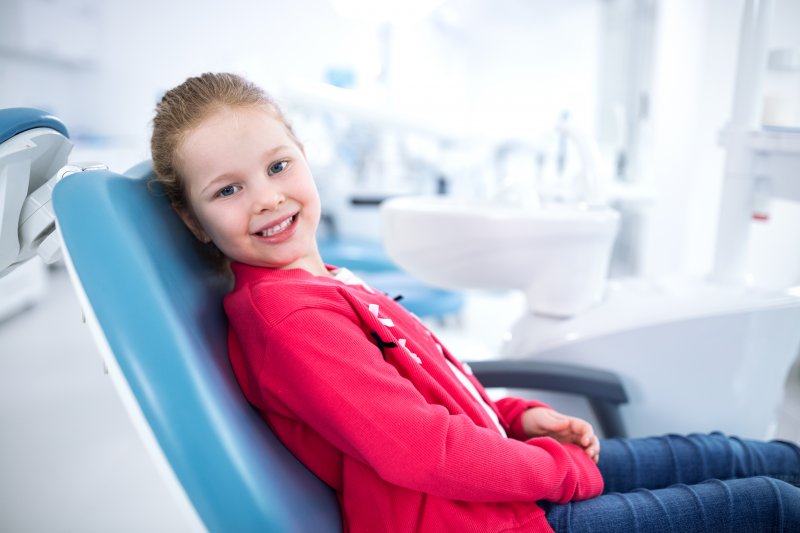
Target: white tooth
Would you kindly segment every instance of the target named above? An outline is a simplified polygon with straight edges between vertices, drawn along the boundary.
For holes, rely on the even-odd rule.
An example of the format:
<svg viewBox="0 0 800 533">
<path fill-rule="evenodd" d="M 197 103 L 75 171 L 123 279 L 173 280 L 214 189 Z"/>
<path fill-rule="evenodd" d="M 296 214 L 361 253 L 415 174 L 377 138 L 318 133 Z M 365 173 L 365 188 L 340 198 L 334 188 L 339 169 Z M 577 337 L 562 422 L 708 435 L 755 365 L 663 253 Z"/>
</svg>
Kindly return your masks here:
<svg viewBox="0 0 800 533">
<path fill-rule="evenodd" d="M 293 221 L 294 217 L 290 217 L 290 218 L 286 220 L 282 223 L 266 230 L 260 232 L 260 235 L 266 237 L 271 236 L 287 228 Z"/>
</svg>

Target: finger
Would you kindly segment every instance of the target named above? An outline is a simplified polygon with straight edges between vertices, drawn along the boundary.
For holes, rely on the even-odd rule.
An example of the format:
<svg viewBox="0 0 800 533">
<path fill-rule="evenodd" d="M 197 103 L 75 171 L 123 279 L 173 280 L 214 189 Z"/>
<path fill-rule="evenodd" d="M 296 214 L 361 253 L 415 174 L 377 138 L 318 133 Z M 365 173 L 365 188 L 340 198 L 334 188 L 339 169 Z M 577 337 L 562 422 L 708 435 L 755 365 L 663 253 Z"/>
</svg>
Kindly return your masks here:
<svg viewBox="0 0 800 533">
<path fill-rule="evenodd" d="M 543 428 L 550 432 L 558 433 L 562 433 L 569 430 L 570 424 L 570 419 L 556 413 L 547 413 L 549 414 L 540 421 Z"/>
<path fill-rule="evenodd" d="M 595 438 L 596 438 L 592 427 L 587 421 L 579 420 L 576 429 L 576 433 L 580 435 L 580 442 L 582 446 L 586 447 L 590 446 Z"/>
<path fill-rule="evenodd" d="M 599 459 L 599 453 L 595 448 L 591 447 L 587 448 L 583 449 L 588 456 L 596 465 Z"/>
<path fill-rule="evenodd" d="M 585 449 L 586 445 L 583 441 L 583 436 L 580 425 L 576 424 L 576 420 L 572 417 L 566 417 L 561 427 L 553 427 L 551 433 L 556 436 L 561 442 L 571 442 L 580 446 Z"/>
<path fill-rule="evenodd" d="M 599 451 L 599 444 L 596 437 L 592 436 L 587 442 L 583 437 L 576 443 L 580 445 L 586 452 L 588 455 L 592 456 Z"/>
<path fill-rule="evenodd" d="M 600 446 L 598 446 L 597 441 L 596 439 L 592 439 L 592 441 L 586 448 L 592 456 L 593 458 L 596 454 L 600 453 Z"/>
<path fill-rule="evenodd" d="M 599 440 L 595 437 L 589 449 L 590 457 L 597 463 L 599 460 L 599 455 L 600 451 Z"/>
</svg>

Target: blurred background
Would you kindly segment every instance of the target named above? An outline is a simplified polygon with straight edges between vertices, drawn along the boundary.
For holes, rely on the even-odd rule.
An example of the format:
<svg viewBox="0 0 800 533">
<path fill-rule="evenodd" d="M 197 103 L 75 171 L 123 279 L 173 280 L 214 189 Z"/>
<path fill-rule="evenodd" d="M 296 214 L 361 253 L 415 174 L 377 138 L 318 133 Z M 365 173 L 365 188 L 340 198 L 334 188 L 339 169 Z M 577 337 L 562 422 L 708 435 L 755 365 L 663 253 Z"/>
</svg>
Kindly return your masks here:
<svg viewBox="0 0 800 533">
<path fill-rule="evenodd" d="M 108 1 L 98 0 L 0 0 L 0 108 L 24 106 L 46 109 L 68 125 L 74 145 L 71 161 L 100 160 L 119 173 L 148 158 L 152 110 L 164 92 L 190 76 L 209 71 L 233 71 L 256 81 L 278 100 L 304 144 L 322 196 L 326 233 L 371 242 L 381 237 L 377 205 L 385 197 L 411 193 L 448 193 L 481 199 L 492 195 L 505 178 L 528 174 L 542 180 L 578 163 L 553 129 L 566 120 L 597 141 L 600 174 L 612 204 L 623 216 L 611 266 L 611 277 L 706 274 L 712 267 L 724 157 L 718 138 L 731 113 L 743 0 L 409 0 L 393 2 L 345 0 Z M 140 446 L 106 379 L 63 271 L 58 266 L 46 272 L 49 305 L 0 310 L 0 531 L 182 531 L 186 527 Z M 800 283 L 800 252 L 786 245 L 786 236 L 800 226 L 797 204 L 772 199 L 769 224 L 754 222 L 749 274 L 755 282 L 784 286 Z M 466 299 L 467 316 L 452 330 L 463 345 L 490 351 L 522 309 L 521 300 L 489 294 Z M 769 49 L 800 51 L 800 0 L 776 0 Z M 800 90 L 800 72 L 766 72 L 765 91 Z M 464 337 L 471 323 L 487 324 L 487 315 L 496 317 L 495 325 L 470 330 L 477 339 Z M 781 126 L 781 118 L 765 112 L 763 123 Z M 0 284 L 0 307 L 9 290 Z M 447 321 L 434 323 L 447 335 Z"/>
<path fill-rule="evenodd" d="M 3 0 L 0 9 L 0 107 L 31 106 L 51 111 L 68 125 L 76 145 L 72 159 L 100 159 L 119 172 L 146 158 L 153 107 L 165 90 L 200 72 L 226 70 L 238 72 L 266 87 L 286 109 L 307 146 L 325 202 L 333 212 L 347 195 L 436 190 L 441 177 L 450 187 L 471 192 L 485 189 L 497 173 L 495 154 L 502 143 L 519 143 L 510 165 L 547 165 L 547 134 L 564 114 L 596 139 L 603 155 L 604 173 L 616 187 L 613 194 L 633 213 L 648 205 L 646 235 L 631 235 L 631 249 L 617 257 L 616 271 L 703 272 L 710 267 L 722 162 L 717 138 L 730 113 L 742 1 L 573 0 L 555 3 L 544 0 L 369 2 L 351 0 L 245 1 L 104 2 L 97 0 Z M 800 1 L 777 0 L 770 38 L 770 48 L 798 48 L 800 37 L 794 29 L 800 18 Z M 357 217 L 341 217 L 342 230 L 367 231 Z"/>
</svg>

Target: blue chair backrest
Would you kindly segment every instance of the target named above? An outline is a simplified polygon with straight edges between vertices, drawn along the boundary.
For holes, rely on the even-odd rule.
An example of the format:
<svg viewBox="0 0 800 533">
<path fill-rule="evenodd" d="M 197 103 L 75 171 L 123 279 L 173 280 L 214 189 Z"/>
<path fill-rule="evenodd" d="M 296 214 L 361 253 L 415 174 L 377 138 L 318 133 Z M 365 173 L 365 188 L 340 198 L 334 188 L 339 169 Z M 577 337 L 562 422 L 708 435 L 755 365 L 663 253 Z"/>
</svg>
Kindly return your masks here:
<svg viewBox="0 0 800 533">
<path fill-rule="evenodd" d="M 76 276 L 115 360 L 163 454 L 206 528 L 211 531 L 340 531 L 342 521 L 334 492 L 289 454 L 241 394 L 227 358 L 227 324 L 221 302 L 228 283 L 208 266 L 199 244 L 186 229 L 158 188 L 148 184 L 153 174 L 149 163 L 144 163 L 121 175 L 106 171 L 82 172 L 67 176 L 54 188 L 53 203 L 72 273 Z"/>
</svg>

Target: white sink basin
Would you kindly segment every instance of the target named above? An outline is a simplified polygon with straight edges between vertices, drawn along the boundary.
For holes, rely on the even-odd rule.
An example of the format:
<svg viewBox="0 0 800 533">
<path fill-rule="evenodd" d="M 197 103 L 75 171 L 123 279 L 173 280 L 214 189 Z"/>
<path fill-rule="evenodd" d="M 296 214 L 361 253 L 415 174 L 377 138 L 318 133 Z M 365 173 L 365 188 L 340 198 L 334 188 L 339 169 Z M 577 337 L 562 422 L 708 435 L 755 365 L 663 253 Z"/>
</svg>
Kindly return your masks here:
<svg viewBox="0 0 800 533">
<path fill-rule="evenodd" d="M 525 290 L 531 309 L 540 313 L 555 316 L 570 316 L 596 303 L 602 295 L 613 243 L 619 224 L 619 213 L 607 207 L 587 209 L 564 207 L 535 210 L 442 197 L 411 196 L 391 199 L 381 205 L 384 241 L 387 253 L 396 263 L 413 275 L 431 284 L 453 289 L 484 288 Z"/>
</svg>

